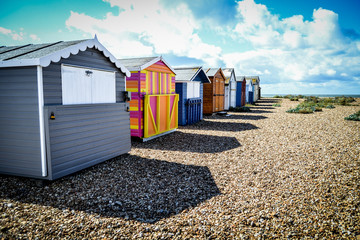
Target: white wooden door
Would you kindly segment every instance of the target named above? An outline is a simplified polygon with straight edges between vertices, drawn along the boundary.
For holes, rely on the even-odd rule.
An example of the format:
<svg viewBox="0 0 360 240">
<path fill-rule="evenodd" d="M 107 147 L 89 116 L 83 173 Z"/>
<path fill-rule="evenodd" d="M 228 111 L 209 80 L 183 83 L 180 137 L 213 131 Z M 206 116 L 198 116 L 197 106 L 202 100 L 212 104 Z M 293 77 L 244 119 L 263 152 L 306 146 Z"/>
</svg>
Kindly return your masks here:
<svg viewBox="0 0 360 240">
<path fill-rule="evenodd" d="M 224 99 L 225 97 L 224 102 L 224 109 L 227 110 L 229 109 L 229 103 L 230 99 L 229 97 L 230 87 L 231 86 L 227 85 L 225 87 L 225 94 Z"/>
<path fill-rule="evenodd" d="M 77 67 L 62 65 L 62 99 L 63 105 L 80 104 L 112 103 L 116 103 L 116 85 L 115 72 L 111 72 L 98 70 L 87 68 Z"/>
</svg>

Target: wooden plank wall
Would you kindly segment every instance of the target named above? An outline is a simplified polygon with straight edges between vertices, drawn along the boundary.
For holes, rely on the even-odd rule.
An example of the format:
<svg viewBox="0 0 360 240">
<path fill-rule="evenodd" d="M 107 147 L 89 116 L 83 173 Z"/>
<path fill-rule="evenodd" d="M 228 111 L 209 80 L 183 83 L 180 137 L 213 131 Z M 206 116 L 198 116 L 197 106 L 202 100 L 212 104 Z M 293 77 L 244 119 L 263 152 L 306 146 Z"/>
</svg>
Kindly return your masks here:
<svg viewBox="0 0 360 240">
<path fill-rule="evenodd" d="M 144 95 L 165 94 L 175 94 L 175 75 L 162 61 L 158 61 L 158 62 L 141 71 L 136 71 L 132 72 L 130 77 L 126 78 L 127 84 L 127 91 L 130 92 L 132 100 L 129 102 L 130 106 L 130 120 L 131 136 L 138 137 L 144 137 L 144 114 L 143 110 L 144 104 Z"/>
</svg>

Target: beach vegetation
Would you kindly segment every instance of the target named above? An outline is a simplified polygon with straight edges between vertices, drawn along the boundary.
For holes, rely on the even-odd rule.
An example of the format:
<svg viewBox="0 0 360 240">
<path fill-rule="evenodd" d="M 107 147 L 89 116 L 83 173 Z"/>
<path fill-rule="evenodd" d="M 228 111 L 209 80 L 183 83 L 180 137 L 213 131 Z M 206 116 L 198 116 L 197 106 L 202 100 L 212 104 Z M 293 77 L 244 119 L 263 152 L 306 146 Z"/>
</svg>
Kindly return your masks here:
<svg viewBox="0 0 360 240">
<path fill-rule="evenodd" d="M 356 121 L 360 121 L 360 111 L 359 111 L 355 113 L 350 115 L 349 116 L 344 118 L 346 120 Z"/>
</svg>

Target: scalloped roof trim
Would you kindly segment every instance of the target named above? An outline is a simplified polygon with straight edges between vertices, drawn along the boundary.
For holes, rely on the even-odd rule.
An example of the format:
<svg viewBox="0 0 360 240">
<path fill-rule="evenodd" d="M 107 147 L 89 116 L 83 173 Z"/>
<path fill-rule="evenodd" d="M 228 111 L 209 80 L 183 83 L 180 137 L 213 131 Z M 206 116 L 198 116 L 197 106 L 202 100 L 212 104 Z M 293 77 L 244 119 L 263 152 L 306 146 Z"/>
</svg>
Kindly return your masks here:
<svg viewBox="0 0 360 240">
<path fill-rule="evenodd" d="M 84 51 L 88 48 L 95 48 L 102 52 L 110 61 L 128 77 L 130 77 L 130 73 L 128 69 L 117 60 L 96 38 L 92 39 L 86 40 L 77 44 L 67 47 L 63 49 L 42 57 L 34 59 L 27 59 L 17 60 L 17 59 L 6 61 L 0 61 L 0 67 L 7 67 L 30 66 L 40 66 L 45 67 L 49 66 L 53 62 L 58 62 L 62 59 L 70 58 L 71 54 L 75 55 L 79 53 L 79 51 Z"/>
</svg>

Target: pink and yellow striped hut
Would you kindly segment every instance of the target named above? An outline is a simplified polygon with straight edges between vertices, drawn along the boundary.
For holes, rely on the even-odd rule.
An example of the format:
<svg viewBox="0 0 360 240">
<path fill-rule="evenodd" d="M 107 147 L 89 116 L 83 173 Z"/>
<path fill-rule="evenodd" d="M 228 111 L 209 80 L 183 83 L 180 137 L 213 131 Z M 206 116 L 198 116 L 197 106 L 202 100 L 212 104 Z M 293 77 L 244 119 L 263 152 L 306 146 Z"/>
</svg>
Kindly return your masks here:
<svg viewBox="0 0 360 240">
<path fill-rule="evenodd" d="M 129 93 L 131 100 L 129 101 L 130 109 L 130 121 L 131 137 L 140 137 L 144 141 L 175 131 L 178 126 L 178 94 L 175 94 L 175 73 L 171 66 L 161 57 L 132 58 L 130 59 L 118 59 L 130 72 L 131 76 L 126 78 L 126 89 Z"/>
</svg>

